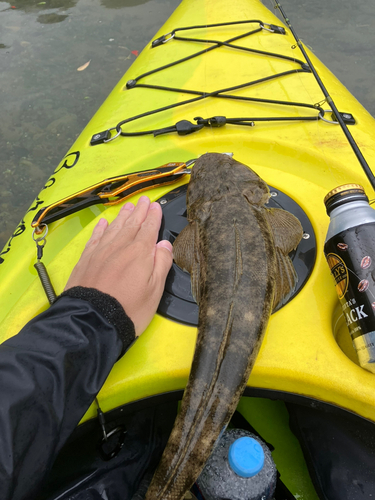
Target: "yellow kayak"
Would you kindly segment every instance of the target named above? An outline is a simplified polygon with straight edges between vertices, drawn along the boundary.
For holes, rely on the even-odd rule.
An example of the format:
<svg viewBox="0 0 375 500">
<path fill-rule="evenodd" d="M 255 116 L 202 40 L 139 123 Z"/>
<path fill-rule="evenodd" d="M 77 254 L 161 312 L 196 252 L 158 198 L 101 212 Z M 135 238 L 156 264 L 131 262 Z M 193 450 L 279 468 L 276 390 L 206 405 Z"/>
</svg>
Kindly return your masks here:
<svg viewBox="0 0 375 500">
<path fill-rule="evenodd" d="M 301 219 L 305 235 L 293 259 L 300 278 L 297 292 L 290 302 L 272 315 L 261 349 L 250 377 L 245 395 L 268 399 L 257 401 L 265 413 L 274 414 L 279 400 L 315 406 L 326 405 L 375 422 L 375 376 L 359 366 L 338 301 L 333 281 L 323 253 L 323 245 L 329 222 L 323 200 L 328 191 L 341 184 L 354 183 L 362 184 L 371 198 L 372 188 L 319 86 L 289 28 L 257 0 L 232 0 L 230 8 L 225 0 L 184 0 L 119 82 L 50 177 L 0 255 L 0 323 L 1 341 L 15 335 L 26 323 L 49 305 L 34 266 L 37 257 L 32 222 L 49 221 L 42 258 L 57 294 L 61 292 L 93 229 L 101 216 L 111 222 L 119 211 L 122 199 L 115 189 L 130 174 L 176 164 L 173 168 L 187 164 L 207 152 L 231 153 L 235 159 L 251 167 L 271 186 L 272 202 L 291 211 Z M 179 398 L 188 378 L 196 337 L 196 306 L 190 296 L 188 277 L 174 267 L 158 312 L 144 334 L 114 367 L 98 396 L 103 412 L 161 396 Z M 351 117 L 347 126 L 370 167 L 375 170 L 375 120 L 318 59 L 306 48 L 311 61 L 340 112 Z M 189 176 L 177 176 L 158 186 L 140 184 L 142 192 L 136 190 L 127 200 L 136 203 L 140 194 L 147 194 L 151 201 L 159 200 L 164 212 L 163 237 L 173 241 L 183 226 L 184 195 Z M 290 487 L 303 498 L 317 498 L 311 487 L 290 478 Z M 248 419 L 255 401 L 244 397 L 238 410 Z M 82 423 L 97 416 L 94 404 L 86 413 Z M 120 178 L 119 184 L 105 179 Z M 258 415 L 258 425 L 265 426 Z"/>
</svg>

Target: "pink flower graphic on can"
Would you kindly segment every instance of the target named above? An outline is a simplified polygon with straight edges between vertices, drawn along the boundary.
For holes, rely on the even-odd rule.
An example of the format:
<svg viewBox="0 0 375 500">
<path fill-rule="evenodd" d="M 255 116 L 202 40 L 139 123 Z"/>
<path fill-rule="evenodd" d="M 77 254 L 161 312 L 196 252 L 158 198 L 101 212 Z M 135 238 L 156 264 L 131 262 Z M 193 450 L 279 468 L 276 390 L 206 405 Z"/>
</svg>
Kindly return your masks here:
<svg viewBox="0 0 375 500">
<path fill-rule="evenodd" d="M 358 291 L 360 292 L 364 292 L 368 289 L 369 285 L 369 281 L 365 279 L 362 279 L 358 285 Z"/>
<path fill-rule="evenodd" d="M 361 267 L 362 269 L 366 269 L 370 267 L 372 262 L 372 260 L 370 256 L 364 256 L 361 262 Z"/>
<path fill-rule="evenodd" d="M 338 243 L 337 245 L 338 249 L 343 250 L 341 251 L 346 251 L 348 247 L 348 245 L 344 243 Z"/>
</svg>

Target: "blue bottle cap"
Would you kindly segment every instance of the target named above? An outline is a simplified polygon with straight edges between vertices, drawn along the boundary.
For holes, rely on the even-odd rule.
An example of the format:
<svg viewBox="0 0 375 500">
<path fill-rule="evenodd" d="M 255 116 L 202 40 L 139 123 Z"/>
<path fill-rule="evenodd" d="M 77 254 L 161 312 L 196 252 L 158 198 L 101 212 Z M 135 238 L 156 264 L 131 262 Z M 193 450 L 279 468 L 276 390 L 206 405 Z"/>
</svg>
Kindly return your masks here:
<svg viewBox="0 0 375 500">
<path fill-rule="evenodd" d="M 254 439 L 250 437 L 241 437 L 232 443 L 229 449 L 228 455 L 229 463 L 234 472 L 240 476 L 246 478 L 253 477 L 262 470 L 264 463 L 264 452 L 262 446 Z"/>
</svg>

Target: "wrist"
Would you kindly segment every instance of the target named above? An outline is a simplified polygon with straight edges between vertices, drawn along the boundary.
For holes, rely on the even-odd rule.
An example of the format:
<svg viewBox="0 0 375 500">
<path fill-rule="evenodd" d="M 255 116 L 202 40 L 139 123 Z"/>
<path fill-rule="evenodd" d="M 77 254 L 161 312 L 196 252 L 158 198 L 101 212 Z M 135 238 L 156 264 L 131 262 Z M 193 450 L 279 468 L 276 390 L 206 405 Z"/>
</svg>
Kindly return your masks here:
<svg viewBox="0 0 375 500">
<path fill-rule="evenodd" d="M 68 296 L 72 298 L 89 301 L 95 309 L 114 327 L 123 345 L 123 348 L 119 357 L 120 359 L 136 339 L 136 335 L 133 321 L 129 318 L 120 302 L 109 294 L 100 291 L 94 288 L 88 288 L 79 286 L 75 286 L 64 291 L 60 296 Z"/>
</svg>

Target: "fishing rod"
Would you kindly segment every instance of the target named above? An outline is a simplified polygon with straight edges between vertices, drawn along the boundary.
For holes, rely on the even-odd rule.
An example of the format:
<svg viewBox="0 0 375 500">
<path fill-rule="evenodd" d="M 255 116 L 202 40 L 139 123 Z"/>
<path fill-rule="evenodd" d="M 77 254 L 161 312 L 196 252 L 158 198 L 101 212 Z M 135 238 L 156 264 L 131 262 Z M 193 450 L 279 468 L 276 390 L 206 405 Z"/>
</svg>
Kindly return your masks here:
<svg viewBox="0 0 375 500">
<path fill-rule="evenodd" d="M 375 178 L 370 168 L 341 115 L 318 74 L 314 66 L 306 52 L 300 39 L 291 24 L 289 19 L 280 3 L 276 0 L 273 0 L 275 8 L 279 10 L 285 22 L 289 28 L 296 42 L 313 74 L 323 93 L 328 104 L 331 108 L 347 139 L 373 188 L 375 191 Z"/>
</svg>

